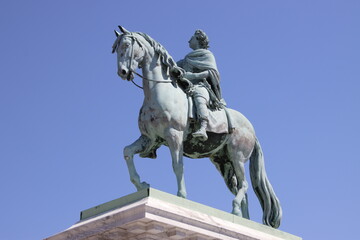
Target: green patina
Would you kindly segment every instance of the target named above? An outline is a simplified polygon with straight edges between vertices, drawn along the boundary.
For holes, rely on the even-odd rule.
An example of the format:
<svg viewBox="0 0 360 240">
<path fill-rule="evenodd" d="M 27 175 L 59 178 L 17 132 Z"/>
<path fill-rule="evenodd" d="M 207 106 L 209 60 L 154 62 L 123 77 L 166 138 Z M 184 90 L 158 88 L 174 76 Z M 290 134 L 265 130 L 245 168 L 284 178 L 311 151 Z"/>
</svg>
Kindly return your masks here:
<svg viewBox="0 0 360 240">
<path fill-rule="evenodd" d="M 142 180 L 136 169 L 133 157 L 138 154 L 142 157 L 156 158 L 156 150 L 162 145 L 168 146 L 171 153 L 172 165 L 177 181 L 177 197 L 187 198 L 184 173 L 183 154 L 191 158 L 199 158 L 208 157 L 215 166 L 223 178 L 227 187 L 235 196 L 232 203 L 232 214 L 249 219 L 247 192 L 249 185 L 245 176 L 245 163 L 249 161 L 251 185 L 257 196 L 263 210 L 263 223 L 277 229 L 281 224 L 282 212 L 281 205 L 269 180 L 266 173 L 263 153 L 253 127 L 248 119 L 239 112 L 229 108 L 225 108 L 225 103 L 222 99 L 219 82 L 219 77 L 214 56 L 207 49 L 208 38 L 203 31 L 197 30 L 188 43 L 192 51 L 176 64 L 174 60 L 162 45 L 144 33 L 128 31 L 120 26 L 121 33 L 115 31 L 116 39 L 113 45 L 113 52 L 117 54 L 118 75 L 125 80 L 133 80 L 134 74 L 140 76 L 143 80 L 144 101 L 139 114 L 138 124 L 141 135 L 136 141 L 125 147 L 123 152 L 130 176 L 130 180 L 138 191 L 149 188 L 149 184 Z M 142 75 L 135 72 L 137 68 L 142 68 Z M 222 141 L 222 136 L 216 135 L 228 133 Z M 219 117 L 211 116 L 217 112 Z M 196 128 L 191 127 L 194 120 Z M 211 111 L 207 110 L 207 106 L 211 107 Z"/>
</svg>

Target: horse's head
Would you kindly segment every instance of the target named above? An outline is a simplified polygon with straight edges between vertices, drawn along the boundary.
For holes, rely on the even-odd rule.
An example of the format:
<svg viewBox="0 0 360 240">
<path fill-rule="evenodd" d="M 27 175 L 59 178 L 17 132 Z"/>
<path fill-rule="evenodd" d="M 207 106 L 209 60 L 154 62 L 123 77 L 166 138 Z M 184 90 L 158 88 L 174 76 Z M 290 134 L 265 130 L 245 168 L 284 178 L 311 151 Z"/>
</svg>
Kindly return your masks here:
<svg viewBox="0 0 360 240">
<path fill-rule="evenodd" d="M 112 52 L 117 54 L 117 58 L 118 74 L 122 79 L 131 81 L 134 78 L 133 73 L 140 65 L 140 64 L 144 58 L 145 52 L 141 43 L 138 38 L 137 34 L 127 31 L 124 27 L 119 26 L 122 33 L 118 33 L 115 29 L 116 39 L 114 43 Z"/>
</svg>

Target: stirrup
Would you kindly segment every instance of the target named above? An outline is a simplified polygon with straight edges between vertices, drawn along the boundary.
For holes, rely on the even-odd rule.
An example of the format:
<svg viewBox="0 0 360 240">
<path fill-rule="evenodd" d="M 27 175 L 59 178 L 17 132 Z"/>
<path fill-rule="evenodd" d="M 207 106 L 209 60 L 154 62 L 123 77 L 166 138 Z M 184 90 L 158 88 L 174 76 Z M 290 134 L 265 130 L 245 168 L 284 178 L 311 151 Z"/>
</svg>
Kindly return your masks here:
<svg viewBox="0 0 360 240">
<path fill-rule="evenodd" d="M 200 129 L 191 135 L 196 138 L 197 138 L 202 141 L 206 141 L 208 138 L 207 133 L 206 135 L 206 130 L 204 130 Z"/>
</svg>

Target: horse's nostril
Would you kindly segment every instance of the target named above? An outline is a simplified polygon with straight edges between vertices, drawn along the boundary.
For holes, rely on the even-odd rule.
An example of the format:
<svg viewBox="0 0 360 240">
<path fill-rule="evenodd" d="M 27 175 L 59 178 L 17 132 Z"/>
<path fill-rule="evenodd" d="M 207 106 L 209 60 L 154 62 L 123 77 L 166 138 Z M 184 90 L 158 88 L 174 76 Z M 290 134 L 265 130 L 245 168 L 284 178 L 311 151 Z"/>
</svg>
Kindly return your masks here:
<svg viewBox="0 0 360 240">
<path fill-rule="evenodd" d="M 121 71 L 122 75 L 126 75 L 126 71 L 124 70 Z"/>
</svg>

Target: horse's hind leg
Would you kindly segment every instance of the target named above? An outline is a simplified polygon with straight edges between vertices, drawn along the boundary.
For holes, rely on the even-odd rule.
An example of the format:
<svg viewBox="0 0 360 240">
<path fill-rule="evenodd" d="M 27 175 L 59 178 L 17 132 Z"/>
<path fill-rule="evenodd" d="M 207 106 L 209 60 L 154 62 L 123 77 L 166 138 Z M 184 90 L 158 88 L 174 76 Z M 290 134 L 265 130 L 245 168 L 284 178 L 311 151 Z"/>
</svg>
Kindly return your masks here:
<svg viewBox="0 0 360 240">
<path fill-rule="evenodd" d="M 242 201 L 241 203 L 242 217 L 247 218 L 245 219 L 250 219 L 248 205 L 248 197 L 247 193 L 245 193 L 245 197 Z"/>
<path fill-rule="evenodd" d="M 233 202 L 233 209 L 232 213 L 238 216 L 241 216 L 245 218 L 249 219 L 248 204 L 246 191 L 247 189 L 247 183 L 245 179 L 244 170 L 244 163 L 240 162 L 235 164 L 232 162 L 239 158 L 236 155 L 232 154 L 228 154 L 228 151 L 226 151 L 225 155 L 213 156 L 210 158 L 212 162 L 216 167 L 223 177 L 227 186 L 232 193 L 236 196 Z M 230 155 L 233 156 L 231 160 Z"/>
<path fill-rule="evenodd" d="M 151 147 L 152 141 L 147 137 L 143 135 L 141 135 L 135 142 L 130 145 L 125 147 L 124 150 L 124 157 L 126 161 L 130 177 L 130 181 L 134 184 L 138 191 L 149 187 L 150 185 L 145 182 L 140 182 L 140 177 L 137 172 L 134 163 L 133 158 L 134 154 L 140 153 L 143 152 L 150 147 Z"/>
<path fill-rule="evenodd" d="M 248 188 L 248 184 L 245 177 L 245 172 L 244 163 L 246 160 L 241 151 L 237 152 L 235 152 L 229 151 L 231 161 L 232 161 L 234 168 L 235 173 L 237 180 L 237 185 L 238 191 L 233 201 L 233 208 L 232 213 L 238 216 L 240 216 L 249 219 L 248 205 L 247 200 L 247 195 L 246 193 Z"/>
</svg>

